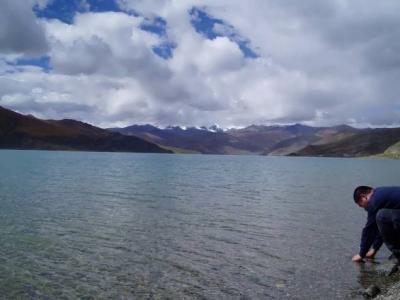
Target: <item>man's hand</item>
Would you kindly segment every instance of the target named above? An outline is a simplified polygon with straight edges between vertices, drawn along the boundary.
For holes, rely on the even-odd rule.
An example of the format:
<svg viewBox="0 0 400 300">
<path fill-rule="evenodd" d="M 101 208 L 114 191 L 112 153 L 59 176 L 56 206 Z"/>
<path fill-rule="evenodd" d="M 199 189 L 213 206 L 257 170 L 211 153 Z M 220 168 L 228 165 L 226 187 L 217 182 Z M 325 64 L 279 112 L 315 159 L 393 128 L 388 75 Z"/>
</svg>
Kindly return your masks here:
<svg viewBox="0 0 400 300">
<path fill-rule="evenodd" d="M 358 254 L 357 254 L 353 256 L 352 261 L 355 262 L 364 262 L 363 258 Z"/>
<path fill-rule="evenodd" d="M 375 249 L 372 248 L 367 252 L 366 257 L 367 258 L 373 259 L 377 252 Z"/>
</svg>

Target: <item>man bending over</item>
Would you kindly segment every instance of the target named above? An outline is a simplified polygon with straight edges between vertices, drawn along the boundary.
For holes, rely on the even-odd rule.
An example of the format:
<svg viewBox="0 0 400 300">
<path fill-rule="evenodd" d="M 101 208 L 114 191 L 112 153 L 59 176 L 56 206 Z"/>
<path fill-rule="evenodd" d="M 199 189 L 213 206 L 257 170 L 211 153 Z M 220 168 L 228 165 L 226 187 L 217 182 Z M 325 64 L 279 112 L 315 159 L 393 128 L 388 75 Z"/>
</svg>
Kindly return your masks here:
<svg viewBox="0 0 400 300">
<path fill-rule="evenodd" d="M 400 187 L 382 187 L 374 188 L 367 186 L 359 186 L 354 191 L 353 197 L 356 204 L 365 209 L 368 213 L 367 222 L 362 232 L 359 254 L 354 255 L 352 260 L 356 262 L 362 262 L 364 258 L 373 258 L 381 246 L 383 241 L 399 262 L 400 260 Z"/>
</svg>

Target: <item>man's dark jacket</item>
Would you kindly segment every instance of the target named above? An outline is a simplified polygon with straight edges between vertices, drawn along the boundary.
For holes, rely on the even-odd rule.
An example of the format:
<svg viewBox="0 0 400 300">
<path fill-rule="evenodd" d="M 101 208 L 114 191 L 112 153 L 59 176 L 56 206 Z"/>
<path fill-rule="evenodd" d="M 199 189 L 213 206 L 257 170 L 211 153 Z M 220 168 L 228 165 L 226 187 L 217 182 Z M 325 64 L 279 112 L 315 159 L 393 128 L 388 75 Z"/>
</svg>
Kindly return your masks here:
<svg viewBox="0 0 400 300">
<path fill-rule="evenodd" d="M 367 222 L 362 232 L 359 256 L 365 257 L 367 252 L 371 247 L 376 250 L 379 250 L 383 242 L 377 226 L 376 220 L 376 216 L 379 210 L 383 208 L 392 209 L 400 209 L 400 187 L 379 187 L 374 189 L 366 209 L 368 212 L 368 217 Z"/>
</svg>

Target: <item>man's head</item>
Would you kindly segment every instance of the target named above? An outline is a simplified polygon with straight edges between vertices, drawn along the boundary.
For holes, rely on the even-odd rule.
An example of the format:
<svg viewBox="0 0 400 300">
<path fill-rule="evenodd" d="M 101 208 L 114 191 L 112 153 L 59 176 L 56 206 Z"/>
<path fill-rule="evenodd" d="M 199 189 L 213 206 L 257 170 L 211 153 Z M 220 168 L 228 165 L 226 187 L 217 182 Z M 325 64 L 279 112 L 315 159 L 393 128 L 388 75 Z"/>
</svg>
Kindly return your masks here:
<svg viewBox="0 0 400 300">
<path fill-rule="evenodd" d="M 368 186 L 358 186 L 354 191 L 353 198 L 355 203 L 359 206 L 364 208 L 365 209 L 367 208 L 369 200 L 373 190 L 373 188 Z"/>
</svg>

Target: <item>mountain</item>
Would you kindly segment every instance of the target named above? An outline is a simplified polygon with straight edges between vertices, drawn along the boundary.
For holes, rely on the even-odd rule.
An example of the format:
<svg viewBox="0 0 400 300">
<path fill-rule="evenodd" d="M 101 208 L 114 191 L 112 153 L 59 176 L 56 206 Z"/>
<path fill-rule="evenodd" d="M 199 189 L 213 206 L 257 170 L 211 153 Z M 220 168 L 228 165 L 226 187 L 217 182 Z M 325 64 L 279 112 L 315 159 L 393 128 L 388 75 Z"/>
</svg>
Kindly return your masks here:
<svg viewBox="0 0 400 300">
<path fill-rule="evenodd" d="M 361 132 L 362 130 L 358 129 L 345 125 L 338 125 L 340 126 L 326 127 L 310 127 L 313 129 L 306 129 L 305 131 L 299 132 L 299 134 L 294 137 L 286 139 L 274 145 L 270 152 L 265 154 L 272 155 L 290 155 L 297 152 L 310 145 L 320 145 L 334 142 L 340 140 L 344 138 L 353 136 L 356 134 Z"/>
<path fill-rule="evenodd" d="M 168 127 L 164 129 L 158 128 L 151 125 L 135 125 L 123 128 L 114 128 L 109 130 L 127 135 L 133 135 L 158 144 L 175 150 L 179 152 L 185 152 L 189 151 L 207 154 L 242 154 L 287 155 L 295 153 L 311 144 L 323 144 L 339 140 L 345 137 L 349 137 L 361 131 L 352 127 L 344 125 L 333 127 L 314 127 L 298 124 L 293 125 L 279 126 L 251 125 L 249 127 L 238 129 L 223 130 L 218 127 L 213 126 L 209 128 L 203 127 L 198 128 L 194 127 L 185 128 L 177 127 Z"/>
<path fill-rule="evenodd" d="M 246 148 L 255 153 L 263 154 L 265 155 L 274 154 L 284 155 L 285 151 L 280 152 L 281 148 L 289 147 L 301 137 L 303 139 L 310 139 L 318 130 L 318 128 L 297 124 L 293 125 L 277 126 L 252 125 L 246 128 L 229 130 L 227 133 L 235 137 L 240 141 L 239 145 L 243 148 Z"/>
<path fill-rule="evenodd" d="M 387 148 L 384 153 L 379 156 L 386 158 L 399 159 L 400 159 L 400 141 L 396 143 Z"/>
<path fill-rule="evenodd" d="M 5 149 L 32 149 L 55 150 L 107 151 L 116 152 L 146 152 L 171 153 L 171 151 L 162 148 L 155 144 L 133 136 L 126 136 L 93 126 L 89 124 L 73 120 L 67 119 L 58 121 L 54 120 L 42 120 L 29 115 L 26 116 L 4 108 L 0 106 L 0 148 Z"/>
<path fill-rule="evenodd" d="M 284 137 L 276 138 L 273 130 L 268 131 L 266 126 L 251 126 L 245 129 L 234 129 L 226 131 L 214 126 L 209 128 L 203 127 L 193 127 L 183 128 L 175 126 L 162 129 L 149 125 L 134 125 L 123 128 L 114 128 L 109 130 L 127 135 L 133 135 L 164 146 L 180 149 L 183 151 L 193 151 L 205 154 L 262 154 L 273 146 L 277 140 L 280 140 Z M 282 134 L 278 133 L 279 137 Z"/>
<path fill-rule="evenodd" d="M 137 136 L 149 141 L 153 142 L 178 152 L 213 154 L 240 154 L 273 155 L 314 156 L 343 157 L 354 157 L 376 155 L 386 152 L 385 157 L 394 157 L 394 152 L 399 150 L 393 145 L 400 141 L 400 128 L 360 129 L 345 125 L 329 127 L 313 127 L 299 124 L 279 126 L 252 125 L 245 128 L 224 130 L 213 127 L 209 128 L 203 127 L 198 128 L 194 127 L 184 128 L 175 126 L 163 129 L 148 125 L 135 125 L 123 128 L 115 128 L 110 130 L 124 134 Z"/>
<path fill-rule="evenodd" d="M 15 149 L 77 150 L 86 151 L 103 151 L 177 153 L 234 154 L 313 156 L 344 157 L 377 156 L 394 158 L 399 157 L 400 128 L 359 129 L 344 125 L 329 127 L 313 127 L 300 124 L 280 126 L 251 125 L 245 128 L 224 130 L 217 126 L 205 127 L 187 127 L 171 126 L 163 129 L 150 125 L 135 125 L 123 128 L 102 129 L 89 124 L 70 119 L 58 120 L 42 120 L 30 115 L 26 116 L 4 108 L 0 107 L 0 148 Z"/>
<path fill-rule="evenodd" d="M 345 157 L 358 157 L 382 154 L 390 147 L 400 141 L 400 128 L 380 128 L 378 129 L 364 129 L 357 133 L 347 136 L 335 141 L 319 144 L 311 144 L 296 152 L 291 155 L 308 156 Z"/>
<path fill-rule="evenodd" d="M 162 129 L 149 125 L 134 125 L 123 128 L 111 128 L 110 131 L 117 132 L 126 135 L 139 137 L 152 142 L 156 143 L 165 147 L 172 148 L 180 152 L 179 149 L 184 152 L 188 151 L 197 153 L 210 154 L 228 154 L 225 148 L 235 142 L 235 139 L 231 137 L 221 130 L 214 130 L 217 128 L 193 127 L 184 128 L 177 126 L 172 126 Z"/>
</svg>

